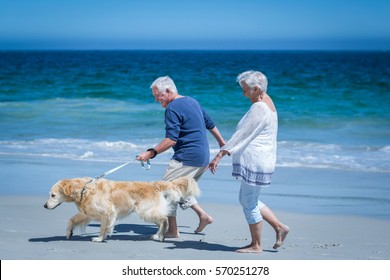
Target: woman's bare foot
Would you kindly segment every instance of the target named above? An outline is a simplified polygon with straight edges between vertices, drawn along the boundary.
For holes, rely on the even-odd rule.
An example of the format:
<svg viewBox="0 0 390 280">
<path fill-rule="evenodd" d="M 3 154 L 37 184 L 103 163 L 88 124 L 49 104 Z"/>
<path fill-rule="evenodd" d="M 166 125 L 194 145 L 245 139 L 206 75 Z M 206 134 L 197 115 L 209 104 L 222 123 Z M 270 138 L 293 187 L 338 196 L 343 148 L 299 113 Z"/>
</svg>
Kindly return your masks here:
<svg viewBox="0 0 390 280">
<path fill-rule="evenodd" d="M 205 227 L 213 222 L 213 218 L 211 216 L 207 215 L 204 215 L 200 217 L 200 220 L 198 228 L 195 231 L 195 233 L 200 233 Z"/>
<path fill-rule="evenodd" d="M 277 230 L 276 235 L 276 242 L 274 246 L 273 245 L 273 249 L 276 249 L 280 247 L 283 243 L 286 237 L 289 232 L 289 227 L 285 225 L 283 225 Z"/>
<path fill-rule="evenodd" d="M 250 245 L 244 247 L 236 250 L 235 252 L 240 253 L 262 253 L 262 247 L 258 245 L 254 245 L 250 244 Z"/>
</svg>

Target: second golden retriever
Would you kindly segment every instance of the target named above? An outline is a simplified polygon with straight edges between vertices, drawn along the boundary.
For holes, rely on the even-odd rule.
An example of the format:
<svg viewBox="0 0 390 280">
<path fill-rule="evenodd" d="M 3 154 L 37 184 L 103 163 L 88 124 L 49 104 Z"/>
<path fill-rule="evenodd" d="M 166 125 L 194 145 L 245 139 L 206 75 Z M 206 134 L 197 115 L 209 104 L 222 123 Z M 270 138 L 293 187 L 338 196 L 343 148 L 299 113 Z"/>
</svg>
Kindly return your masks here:
<svg viewBox="0 0 390 280">
<path fill-rule="evenodd" d="M 155 240 L 164 241 L 165 235 L 168 228 L 168 217 L 173 205 L 192 195 L 199 196 L 199 189 L 195 180 L 189 177 L 183 177 L 170 182 L 166 181 L 150 182 L 132 181 L 111 181 L 104 179 L 97 180 L 90 183 L 91 178 L 79 178 L 62 180 L 53 185 L 50 192 L 50 196 L 44 206 L 46 209 L 54 209 L 63 202 L 74 202 L 79 209 L 79 213 L 74 216 L 69 220 L 66 235 L 68 239 L 72 237 L 74 228 L 79 226 L 84 227 L 93 220 L 101 222 L 100 232 L 99 236 L 91 239 L 95 242 L 101 242 L 105 239 L 107 235 L 112 233 L 114 226 L 116 220 L 124 217 L 134 212 L 146 222 L 152 222 L 158 225 L 158 230 L 156 234 L 151 237 Z"/>
</svg>

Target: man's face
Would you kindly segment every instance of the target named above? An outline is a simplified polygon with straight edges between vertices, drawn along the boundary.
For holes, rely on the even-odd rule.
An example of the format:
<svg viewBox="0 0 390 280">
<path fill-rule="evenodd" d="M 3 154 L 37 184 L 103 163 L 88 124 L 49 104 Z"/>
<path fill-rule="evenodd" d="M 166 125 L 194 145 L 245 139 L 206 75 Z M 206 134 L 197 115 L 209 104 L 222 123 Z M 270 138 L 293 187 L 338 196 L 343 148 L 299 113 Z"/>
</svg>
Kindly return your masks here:
<svg viewBox="0 0 390 280">
<path fill-rule="evenodd" d="M 155 101 L 160 103 L 163 108 L 164 108 L 170 103 L 171 99 L 171 93 L 168 88 L 164 94 L 164 92 L 160 92 L 156 87 L 153 87 L 152 90 L 152 92 L 155 98 Z"/>
</svg>

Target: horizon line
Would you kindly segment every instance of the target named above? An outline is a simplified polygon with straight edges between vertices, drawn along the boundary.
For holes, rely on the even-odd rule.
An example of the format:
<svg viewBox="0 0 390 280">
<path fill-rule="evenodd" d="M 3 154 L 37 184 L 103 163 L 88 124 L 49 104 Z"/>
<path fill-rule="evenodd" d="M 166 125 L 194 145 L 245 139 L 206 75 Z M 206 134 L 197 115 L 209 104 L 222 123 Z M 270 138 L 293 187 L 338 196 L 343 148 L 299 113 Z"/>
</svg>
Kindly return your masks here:
<svg viewBox="0 0 390 280">
<path fill-rule="evenodd" d="M 184 48 L 176 49 L 170 49 L 160 48 L 162 49 L 137 48 L 131 49 L 133 48 L 9 48 L 1 49 L 0 47 L 0 52 L 11 51 L 16 51 L 14 52 L 23 51 L 147 51 L 145 52 L 154 51 L 200 51 L 198 52 L 207 51 L 224 51 L 228 52 L 233 51 L 253 51 L 276 52 L 285 52 L 283 51 L 292 52 L 309 51 L 317 52 L 315 51 L 328 52 L 385 52 L 390 51 L 390 48 L 383 48 L 385 49 L 377 48 L 358 48 L 354 49 L 350 48 L 322 48 L 324 49 L 316 48 L 304 48 L 298 49 L 294 48 L 288 49 L 256 49 L 248 48 L 226 49 L 217 49 L 213 48 L 207 49 L 208 48 L 194 49 L 188 49 Z"/>
</svg>

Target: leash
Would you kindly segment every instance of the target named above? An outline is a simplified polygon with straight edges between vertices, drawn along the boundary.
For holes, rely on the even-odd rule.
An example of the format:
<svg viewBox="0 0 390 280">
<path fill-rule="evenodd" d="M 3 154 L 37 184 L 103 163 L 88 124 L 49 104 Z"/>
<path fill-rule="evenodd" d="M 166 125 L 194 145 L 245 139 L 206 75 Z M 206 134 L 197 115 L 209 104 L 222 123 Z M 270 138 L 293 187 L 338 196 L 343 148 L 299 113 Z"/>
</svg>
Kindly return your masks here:
<svg viewBox="0 0 390 280">
<path fill-rule="evenodd" d="M 89 184 L 95 181 L 113 173 L 134 161 L 129 161 L 125 163 L 107 171 L 100 175 L 91 179 L 91 180 L 84 185 L 81 191 L 81 199 L 80 199 L 81 201 L 84 193 L 85 193 L 86 187 Z M 145 170 L 149 170 L 151 166 L 149 159 L 148 161 L 147 159 L 146 164 L 147 164 L 145 168 L 145 164 L 142 160 L 141 162 L 141 165 Z M 138 157 L 137 155 L 136 157 Z"/>
</svg>

